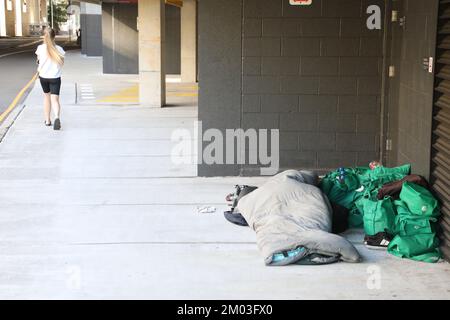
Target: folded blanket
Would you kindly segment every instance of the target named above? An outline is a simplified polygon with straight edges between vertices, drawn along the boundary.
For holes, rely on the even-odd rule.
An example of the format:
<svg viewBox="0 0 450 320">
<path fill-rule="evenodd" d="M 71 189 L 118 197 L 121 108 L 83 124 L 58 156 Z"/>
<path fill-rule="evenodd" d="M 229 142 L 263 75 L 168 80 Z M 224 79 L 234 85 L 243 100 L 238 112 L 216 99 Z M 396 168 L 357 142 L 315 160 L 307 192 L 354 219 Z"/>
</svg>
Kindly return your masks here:
<svg viewBox="0 0 450 320">
<path fill-rule="evenodd" d="M 262 253 L 267 265 L 272 265 L 274 255 L 282 254 L 288 251 L 296 250 L 300 247 L 306 248 L 306 254 L 318 254 L 332 257 L 339 256 L 341 260 L 349 262 L 359 262 L 361 258 L 354 246 L 344 238 L 330 233 L 332 229 L 332 212 L 330 204 L 327 198 L 317 186 L 319 177 L 314 172 L 290 170 L 282 173 L 268 180 L 264 185 L 244 197 L 239 201 L 237 209 L 242 214 L 249 225 L 256 233 L 258 247 Z M 291 258 L 288 263 L 296 263 Z"/>
</svg>

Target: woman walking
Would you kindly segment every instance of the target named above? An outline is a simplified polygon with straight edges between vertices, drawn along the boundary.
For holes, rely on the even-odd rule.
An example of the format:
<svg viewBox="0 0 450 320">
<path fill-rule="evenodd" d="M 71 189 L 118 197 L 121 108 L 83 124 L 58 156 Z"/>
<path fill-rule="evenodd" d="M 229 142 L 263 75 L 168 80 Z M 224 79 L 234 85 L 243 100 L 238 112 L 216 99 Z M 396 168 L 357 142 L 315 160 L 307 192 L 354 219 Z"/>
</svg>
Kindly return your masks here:
<svg viewBox="0 0 450 320">
<path fill-rule="evenodd" d="M 61 110 L 59 99 L 61 84 L 61 74 L 64 61 L 65 52 L 61 47 L 55 44 L 55 31 L 51 28 L 44 28 L 43 44 L 39 45 L 35 53 L 36 53 L 39 67 L 38 70 L 40 81 L 44 94 L 44 104 L 45 126 L 52 126 L 51 117 L 51 111 L 53 110 L 55 118 L 53 125 L 54 130 L 60 130 L 61 128 L 60 114 Z"/>
</svg>

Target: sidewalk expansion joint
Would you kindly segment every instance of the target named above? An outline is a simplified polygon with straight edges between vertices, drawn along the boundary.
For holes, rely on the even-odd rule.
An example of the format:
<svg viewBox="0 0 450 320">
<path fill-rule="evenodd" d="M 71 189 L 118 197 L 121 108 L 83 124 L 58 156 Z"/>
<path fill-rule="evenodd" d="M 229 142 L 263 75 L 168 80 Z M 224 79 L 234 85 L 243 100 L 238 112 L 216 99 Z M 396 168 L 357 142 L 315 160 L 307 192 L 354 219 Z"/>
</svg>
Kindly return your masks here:
<svg viewBox="0 0 450 320">
<path fill-rule="evenodd" d="M 150 241 L 150 242 L 104 242 L 94 243 L 73 243 L 69 245 L 76 246 L 102 246 L 125 245 L 253 245 L 257 242 L 237 242 L 215 241 L 211 242 L 205 241 L 190 241 L 182 242 L 184 241 L 172 242 L 167 241 L 165 242 L 154 242 Z"/>
</svg>

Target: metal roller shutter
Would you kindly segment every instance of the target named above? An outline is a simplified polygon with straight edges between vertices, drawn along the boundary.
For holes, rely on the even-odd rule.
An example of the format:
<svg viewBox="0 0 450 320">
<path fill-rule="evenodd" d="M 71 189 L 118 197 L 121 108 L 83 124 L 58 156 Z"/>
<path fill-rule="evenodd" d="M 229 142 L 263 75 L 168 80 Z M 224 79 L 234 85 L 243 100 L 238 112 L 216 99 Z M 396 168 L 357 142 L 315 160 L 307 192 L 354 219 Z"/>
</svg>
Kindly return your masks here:
<svg viewBox="0 0 450 320">
<path fill-rule="evenodd" d="M 432 168 L 431 181 L 435 192 L 442 202 L 442 213 L 443 217 L 441 223 L 442 231 L 440 236 L 441 242 L 441 249 L 447 261 L 450 261 L 450 1 L 446 0 L 441 0 L 439 10 L 439 23 L 438 27 L 436 73 L 435 90 L 435 100 L 433 118 L 433 137 L 432 160 Z"/>
</svg>

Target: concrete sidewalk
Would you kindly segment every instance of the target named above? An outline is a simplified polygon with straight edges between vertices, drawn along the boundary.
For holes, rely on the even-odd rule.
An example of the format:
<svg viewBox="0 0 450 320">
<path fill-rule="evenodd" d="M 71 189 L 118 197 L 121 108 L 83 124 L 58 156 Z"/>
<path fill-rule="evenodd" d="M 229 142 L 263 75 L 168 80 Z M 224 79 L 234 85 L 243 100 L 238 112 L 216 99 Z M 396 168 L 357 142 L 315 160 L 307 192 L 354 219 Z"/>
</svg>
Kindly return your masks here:
<svg viewBox="0 0 450 320">
<path fill-rule="evenodd" d="M 384 252 L 370 251 L 362 247 L 362 233 L 349 231 L 347 235 L 365 258 L 362 264 L 341 263 L 319 267 L 297 266 L 278 268 L 265 267 L 256 247 L 254 234 L 250 229 L 233 226 L 224 220 L 221 212 L 225 210 L 224 197 L 236 183 L 261 185 L 265 178 L 196 178 L 196 165 L 175 166 L 170 160 L 171 134 L 175 128 L 191 129 L 198 113 L 193 106 L 156 109 L 134 106 L 76 103 L 76 83 L 80 83 L 80 73 L 96 84 L 103 76 L 92 71 L 98 69 L 102 60 L 83 58 L 76 53 L 69 53 L 67 60 L 62 97 L 63 105 L 63 131 L 57 132 L 43 126 L 40 86 L 36 85 L 26 102 L 26 106 L 0 145 L 0 299 L 26 298 L 53 299 L 85 298 L 91 299 L 337 299 L 450 299 L 450 266 L 446 262 L 433 265 L 398 259 Z M 380 288 L 370 288 L 372 271 L 380 272 Z M 198 206 L 215 206 L 218 212 L 209 214 L 198 214 Z"/>
</svg>

